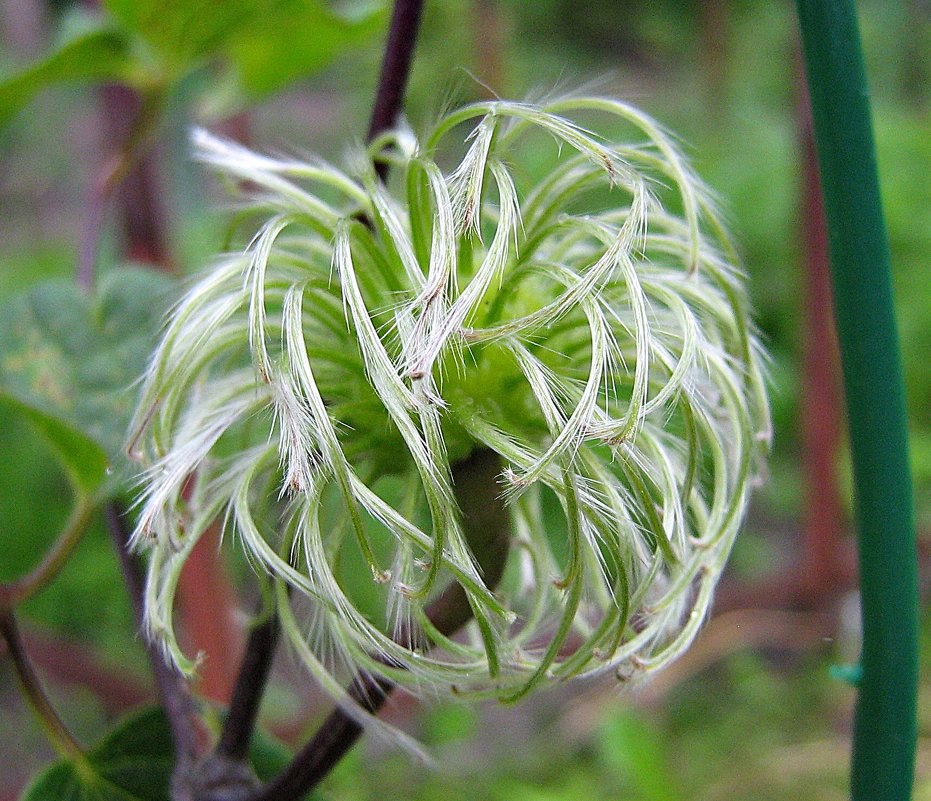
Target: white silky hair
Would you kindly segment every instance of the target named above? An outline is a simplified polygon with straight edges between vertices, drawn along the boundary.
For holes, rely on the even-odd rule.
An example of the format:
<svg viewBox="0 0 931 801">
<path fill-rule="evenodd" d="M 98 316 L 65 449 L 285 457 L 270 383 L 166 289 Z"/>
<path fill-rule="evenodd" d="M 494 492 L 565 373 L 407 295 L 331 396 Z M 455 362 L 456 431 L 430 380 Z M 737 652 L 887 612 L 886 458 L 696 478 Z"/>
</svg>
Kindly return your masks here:
<svg viewBox="0 0 931 801">
<path fill-rule="evenodd" d="M 370 168 L 373 153 L 353 154 L 345 171 L 330 164 L 264 156 L 200 130 L 193 135 L 197 158 L 234 182 L 265 218 L 240 254 L 222 259 L 190 288 L 173 312 L 148 369 L 131 435 L 132 453 L 145 464 L 135 542 L 152 550 L 146 605 L 149 632 L 182 669 L 195 668 L 172 633 L 173 592 L 184 560 L 205 527 L 219 515 L 260 576 L 272 583 L 284 634 L 313 677 L 355 718 L 364 719 L 339 678 L 349 669 L 387 677 L 416 694 L 516 700 L 540 685 L 610 672 L 627 682 L 664 666 L 687 649 L 701 625 L 744 514 L 770 432 L 760 347 L 749 314 L 745 289 L 713 197 L 687 164 L 673 138 L 643 112 L 615 99 L 581 97 L 534 104 L 492 100 L 449 112 L 424 135 L 383 136 L 401 190 L 389 189 Z M 478 448 L 495 452 L 503 468 L 488 502 L 507 504 L 512 542 L 500 583 L 488 585 L 457 501 L 456 464 Z M 430 600 L 452 583 L 464 591 L 474 618 L 460 637 L 435 630 L 425 616 Z M 525 135 L 536 129 L 561 145 L 557 163 L 526 192 L 521 191 Z M 338 564 L 348 550 L 361 558 L 383 606 L 380 616 L 364 609 Z M 473 125 L 459 164 L 444 172 L 441 157 L 464 123 Z M 595 131 L 597 119 L 628 125 L 636 140 L 612 142 Z M 314 614 L 303 622 L 288 590 L 311 599 Z M 386 477 L 401 483 L 398 499 L 382 490 Z M 340 524 L 324 527 L 334 511 Z"/>
</svg>

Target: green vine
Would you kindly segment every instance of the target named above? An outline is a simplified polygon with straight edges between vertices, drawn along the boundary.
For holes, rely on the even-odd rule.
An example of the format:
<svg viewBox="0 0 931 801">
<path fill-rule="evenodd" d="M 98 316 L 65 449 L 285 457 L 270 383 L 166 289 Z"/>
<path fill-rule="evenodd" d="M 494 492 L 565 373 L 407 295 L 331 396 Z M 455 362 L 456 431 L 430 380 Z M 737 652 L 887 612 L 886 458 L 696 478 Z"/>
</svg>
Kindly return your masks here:
<svg viewBox="0 0 931 801">
<path fill-rule="evenodd" d="M 798 7 L 829 233 L 836 315 L 848 409 L 857 508 L 863 636 L 862 667 L 853 746 L 852 787 L 854 801 L 896 801 L 910 798 L 914 769 L 918 652 L 917 572 L 903 381 L 894 314 L 888 245 L 880 200 L 867 87 L 853 0 L 799 0 Z"/>
</svg>

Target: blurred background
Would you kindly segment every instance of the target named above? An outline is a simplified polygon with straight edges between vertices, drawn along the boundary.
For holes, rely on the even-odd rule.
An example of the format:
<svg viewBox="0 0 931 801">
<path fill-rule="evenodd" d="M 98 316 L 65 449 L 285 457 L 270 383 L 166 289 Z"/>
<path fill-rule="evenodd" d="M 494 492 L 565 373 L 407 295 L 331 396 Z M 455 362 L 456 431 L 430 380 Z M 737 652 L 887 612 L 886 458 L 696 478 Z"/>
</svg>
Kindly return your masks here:
<svg viewBox="0 0 931 801">
<path fill-rule="evenodd" d="M 376 742 L 365 742 L 323 783 L 320 799 L 569 799 L 603 797 L 640 801 L 846 799 L 853 692 L 836 668 L 857 661 L 859 634 L 849 472 L 821 215 L 801 71 L 793 3 L 758 0 L 617 0 L 427 0 L 406 107 L 415 130 L 450 105 L 494 94 L 519 100 L 583 88 L 633 101 L 677 133 L 699 172 L 720 194 L 748 273 L 758 323 L 769 348 L 775 435 L 769 476 L 759 490 L 704 632 L 686 656 L 637 692 L 620 695 L 613 685 L 573 685 L 508 708 L 394 700 L 384 714 L 431 747 L 439 769 L 431 770 Z M 313 151 L 334 162 L 365 134 L 388 20 L 384 6 L 347 2 L 335 8 L 351 25 L 343 39 L 328 29 L 306 40 L 321 56 L 290 64 L 287 31 L 242 36 L 236 57 L 202 57 L 173 84 L 147 154 L 111 203 L 102 244 L 102 269 L 115 269 L 126 257 L 185 275 L 202 267 L 223 243 L 222 189 L 189 160 L 187 137 L 192 124 L 205 124 L 263 150 L 301 155 Z M 926 0 L 865 0 L 859 3 L 893 266 L 909 407 L 923 602 L 931 575 L 931 6 Z M 94 191 L 138 101 L 132 90 L 73 82 L 44 89 L 0 133 L 0 301 L 46 277 L 73 277 Z M 61 712 L 80 740 L 91 743 L 121 713 L 152 698 L 151 681 L 107 534 L 96 523 L 56 582 L 21 609 L 26 642 Z M 16 416 L 0 406 L 0 580 L 22 574 L 48 546 L 68 512 L 68 484 L 48 447 Z M 233 599 L 250 585 L 242 564 L 217 564 L 209 542 L 182 582 L 182 614 L 189 650 L 207 650 L 200 691 L 221 703 L 228 695 L 246 621 Z M 0 65 L 6 75 L 48 53 L 65 29 L 85 23 L 95 8 L 62 0 L 1 0 Z M 53 756 L 21 700 L 9 662 L 0 655 L 0 714 L 6 736 L 0 759 L 0 801 L 15 799 L 27 779 Z M 326 710 L 286 653 L 279 655 L 263 720 L 280 738 L 296 743 Z M 931 799 L 931 680 L 923 676 L 916 799 Z M 924 615 L 925 665 L 931 655 L 931 630 Z M 274 62 L 280 74 L 267 78 L 263 65 Z"/>
</svg>

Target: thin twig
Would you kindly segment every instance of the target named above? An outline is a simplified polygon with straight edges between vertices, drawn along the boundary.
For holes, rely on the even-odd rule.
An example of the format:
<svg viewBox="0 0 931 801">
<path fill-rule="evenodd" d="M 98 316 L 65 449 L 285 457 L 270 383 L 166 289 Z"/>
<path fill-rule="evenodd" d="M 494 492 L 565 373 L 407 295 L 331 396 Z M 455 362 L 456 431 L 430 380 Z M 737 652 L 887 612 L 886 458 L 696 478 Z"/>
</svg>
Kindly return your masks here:
<svg viewBox="0 0 931 801">
<path fill-rule="evenodd" d="M 277 615 L 273 611 L 262 621 L 253 627 L 248 638 L 245 651 L 233 691 L 228 713 L 215 753 L 228 758 L 242 760 L 246 758 L 260 703 L 266 685 L 278 640 L 280 628 Z"/>
<path fill-rule="evenodd" d="M 0 613 L 0 634 L 6 642 L 8 651 L 20 682 L 30 705 L 52 744 L 62 757 L 67 759 L 84 760 L 83 750 L 58 715 L 46 693 L 28 657 L 12 609 L 8 609 Z"/>
<path fill-rule="evenodd" d="M 193 697 L 183 676 L 167 663 L 160 649 L 147 638 L 142 638 L 154 675 L 160 699 L 165 711 L 176 749 L 176 776 L 189 773 L 202 751 L 201 723 Z M 132 603 L 137 624 L 141 628 L 143 624 L 143 610 L 144 580 L 141 562 L 131 551 L 129 545 L 129 531 L 122 512 L 112 501 L 105 508 L 107 524 L 117 552 L 121 569 Z"/>
<path fill-rule="evenodd" d="M 364 731 L 363 726 L 338 707 L 327 718 L 310 741 L 297 753 L 288 767 L 275 779 L 264 787 L 248 801 L 289 801 L 302 798 L 317 785 L 352 747 Z M 351 700 L 373 715 L 380 709 L 394 688 L 393 683 L 388 680 L 366 675 L 355 677 L 348 691 Z"/>
<path fill-rule="evenodd" d="M 101 91 L 106 135 L 110 148 L 122 152 L 125 171 L 113 190 L 115 203 L 114 213 L 123 241 L 123 256 L 132 261 L 145 263 L 169 273 L 173 269 L 168 247 L 164 204 L 158 183 L 157 167 L 151 151 L 151 132 L 161 116 L 162 102 L 158 94 L 150 97 L 125 85 L 109 83 Z"/>
<path fill-rule="evenodd" d="M 423 5 L 422 0 L 396 0 L 393 10 L 383 63 L 366 141 L 372 141 L 380 134 L 394 126 L 400 112 L 412 62 Z M 387 164 L 379 163 L 375 168 L 383 179 L 387 172 Z"/>
<path fill-rule="evenodd" d="M 810 103 L 799 50 L 796 61 L 797 109 L 796 121 L 802 171 L 800 238 L 804 281 L 803 306 L 805 316 L 802 383 L 803 403 L 801 440 L 802 458 L 807 487 L 802 534 L 800 575 L 807 595 L 814 604 L 834 591 L 843 575 L 845 558 L 851 556 L 852 546 L 846 530 L 844 505 L 838 477 L 839 466 L 837 456 L 840 451 L 843 433 L 840 410 L 842 406 L 838 344 L 831 311 L 833 304 L 827 231 L 823 195 L 820 187 Z"/>
<path fill-rule="evenodd" d="M 220 738 L 212 752 L 197 764 L 196 768 L 187 775 L 184 788 L 193 801 L 241 801 L 259 788 L 260 783 L 252 768 L 248 755 L 261 700 L 264 694 L 278 639 L 280 626 L 277 615 L 273 611 L 254 626 L 249 636 Z"/>
<path fill-rule="evenodd" d="M 71 639 L 68 635 L 45 631 L 38 631 L 31 628 L 22 634 L 26 649 L 34 666 L 40 674 L 47 677 L 46 681 L 57 686 L 76 688 L 82 691 L 92 688 L 103 713 L 109 719 L 114 719 L 131 709 L 147 702 L 152 697 L 149 685 L 142 676 L 109 658 L 95 646 Z M 0 639 L 0 659 L 5 652 L 4 642 Z"/>
</svg>

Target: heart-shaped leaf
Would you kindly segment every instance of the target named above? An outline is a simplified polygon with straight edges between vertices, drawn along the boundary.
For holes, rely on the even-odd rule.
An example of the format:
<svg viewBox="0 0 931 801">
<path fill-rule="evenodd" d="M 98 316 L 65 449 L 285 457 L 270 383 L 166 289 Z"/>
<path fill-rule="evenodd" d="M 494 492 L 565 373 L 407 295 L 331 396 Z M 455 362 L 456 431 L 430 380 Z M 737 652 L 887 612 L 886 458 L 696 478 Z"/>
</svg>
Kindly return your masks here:
<svg viewBox="0 0 931 801">
<path fill-rule="evenodd" d="M 218 59 L 231 65 L 236 79 L 251 96 L 264 95 L 279 90 L 288 83 L 323 67 L 346 47 L 359 45 L 381 28 L 384 4 L 376 2 L 355 6 L 351 13 L 338 10 L 322 0 L 224 0 L 223 4 L 210 0 L 103 0 L 107 9 L 119 23 L 145 41 L 161 58 L 172 74 L 181 75 L 208 60 Z"/>
<path fill-rule="evenodd" d="M 85 762 L 66 761 L 55 762 L 39 775 L 24 792 L 21 801 L 140 801 L 168 801 L 173 758 L 173 744 L 167 723 L 161 708 L 151 708 L 137 714 L 117 724 L 98 746 L 86 755 Z"/>
<path fill-rule="evenodd" d="M 338 13 L 328 3 L 286 0 L 273 3 L 269 13 L 257 15 L 252 25 L 231 37 L 227 53 L 236 71 L 238 80 L 247 94 L 254 97 L 267 95 L 279 90 L 295 80 L 322 69 L 348 48 L 360 46 L 383 29 L 384 5 L 373 3 L 358 9 L 352 16 Z"/>
<path fill-rule="evenodd" d="M 69 38 L 42 59 L 11 75 L 0 78 L 0 127 L 6 125 L 37 93 L 53 84 L 66 81 L 109 80 L 133 83 L 141 74 L 135 63 L 127 37 L 120 31 L 110 26 L 96 26 Z"/>
<path fill-rule="evenodd" d="M 104 480 L 108 463 L 115 469 L 122 464 L 121 451 L 135 396 L 132 386 L 144 369 L 174 284 L 166 275 L 139 268 L 126 268 L 106 275 L 94 297 L 70 282 L 54 281 L 38 284 L 0 307 L 0 398 L 25 415 L 56 449 L 66 469 L 81 489 L 92 493 Z"/>
<path fill-rule="evenodd" d="M 20 801 L 169 801 L 171 778 L 174 762 L 172 737 L 164 712 L 159 706 L 136 713 L 118 723 L 81 762 L 67 760 L 56 762 L 36 777 L 23 794 Z M 288 750 L 279 741 L 260 731 L 255 731 L 249 757 L 259 778 L 265 782 L 285 766 L 290 757 Z"/>
</svg>

